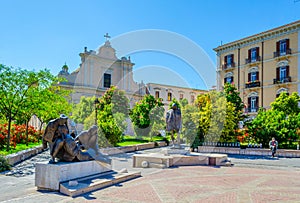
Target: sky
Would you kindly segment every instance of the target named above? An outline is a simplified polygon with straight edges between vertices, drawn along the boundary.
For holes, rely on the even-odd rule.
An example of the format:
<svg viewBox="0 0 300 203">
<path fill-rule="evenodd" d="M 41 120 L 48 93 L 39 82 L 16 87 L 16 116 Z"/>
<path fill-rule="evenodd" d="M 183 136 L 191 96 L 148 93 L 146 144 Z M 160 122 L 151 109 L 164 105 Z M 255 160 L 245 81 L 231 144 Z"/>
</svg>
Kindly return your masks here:
<svg viewBox="0 0 300 203">
<path fill-rule="evenodd" d="M 30 0 L 0 0 L 1 17 L 0 22 L 0 63 L 8 66 L 19 67 L 31 70 L 46 68 L 56 75 L 65 63 L 69 66 L 70 72 L 79 67 L 80 61 L 79 53 L 83 52 L 85 46 L 96 51 L 105 41 L 104 34 L 108 32 L 111 37 L 112 47 L 115 38 L 143 30 L 158 30 L 182 37 L 180 42 L 187 42 L 186 46 L 175 40 L 169 40 L 158 36 L 154 39 L 159 44 L 166 43 L 174 48 L 173 52 L 161 51 L 159 47 L 151 51 L 146 47 L 138 52 L 125 53 L 135 63 L 134 70 L 134 79 L 138 82 L 142 80 L 146 83 L 150 82 L 192 87 L 192 88 L 205 89 L 209 88 L 215 80 L 215 73 L 216 55 L 213 48 L 226 43 L 296 21 L 300 19 L 300 0 L 294 0 L 179 0 L 90 0 L 85 1 L 75 0 L 54 0 L 50 1 Z M 197 50 L 193 52 L 190 48 L 193 44 L 198 46 L 201 57 L 197 58 L 199 56 Z M 200 62 L 196 65 L 189 61 L 195 59 Z M 189 59 L 181 55 L 189 55 L 194 56 Z M 132 41 L 128 41 L 127 46 L 131 46 Z M 118 58 L 123 57 L 118 54 L 116 49 Z"/>
</svg>

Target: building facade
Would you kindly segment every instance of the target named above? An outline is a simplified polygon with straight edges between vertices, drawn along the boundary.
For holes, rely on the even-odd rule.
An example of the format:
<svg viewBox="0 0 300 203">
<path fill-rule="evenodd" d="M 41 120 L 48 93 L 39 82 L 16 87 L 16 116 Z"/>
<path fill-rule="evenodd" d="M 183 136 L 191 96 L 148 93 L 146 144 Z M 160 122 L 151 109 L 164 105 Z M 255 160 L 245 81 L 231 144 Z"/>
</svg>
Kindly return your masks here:
<svg viewBox="0 0 300 203">
<path fill-rule="evenodd" d="M 257 34 L 232 42 L 219 46 L 213 50 L 217 52 L 217 90 L 222 90 L 225 83 L 233 83 L 239 91 L 242 99 L 245 105 L 245 113 L 256 115 L 259 107 L 269 109 L 271 104 L 281 92 L 286 92 L 290 94 L 297 91 L 300 95 L 300 86 L 299 82 L 300 74 L 300 56 L 299 52 L 300 46 L 300 20 L 292 23 Z"/>
<path fill-rule="evenodd" d="M 198 95 L 206 93 L 208 91 L 198 89 L 181 87 L 176 86 L 168 85 L 153 83 L 147 83 L 147 91 L 156 98 L 158 99 L 158 98 L 162 99 L 162 101 L 164 105 L 165 110 L 169 109 L 169 105 L 173 98 L 177 100 L 187 99 L 188 103 L 191 104 L 195 101 Z"/>
<path fill-rule="evenodd" d="M 130 57 L 122 57 L 121 59 L 117 58 L 115 49 L 112 48 L 109 40 L 106 40 L 105 44 L 99 48 L 97 52 L 93 50 L 88 51 L 86 47 L 84 48 L 84 52 L 80 53 L 81 61 L 80 67 L 71 73 L 69 73 L 67 65 L 64 65 L 58 75 L 60 77 L 64 77 L 67 81 L 59 84 L 66 89 L 72 90 L 71 98 L 73 103 L 79 103 L 81 96 L 91 97 L 94 96 L 101 97 L 108 88 L 112 85 L 116 86 L 120 89 L 125 91 L 127 96 L 130 100 L 130 104 L 133 105 L 137 101 L 141 99 L 146 92 L 146 86 L 142 83 L 138 83 L 133 80 L 133 74 L 132 70 L 134 65 L 131 61 Z"/>
</svg>

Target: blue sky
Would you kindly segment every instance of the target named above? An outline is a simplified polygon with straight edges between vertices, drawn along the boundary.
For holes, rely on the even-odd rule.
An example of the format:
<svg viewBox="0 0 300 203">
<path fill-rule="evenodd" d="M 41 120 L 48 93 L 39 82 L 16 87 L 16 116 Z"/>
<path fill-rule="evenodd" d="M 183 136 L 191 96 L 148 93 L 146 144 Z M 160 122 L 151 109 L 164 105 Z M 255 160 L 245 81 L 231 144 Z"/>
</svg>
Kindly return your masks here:
<svg viewBox="0 0 300 203">
<path fill-rule="evenodd" d="M 205 51 L 215 65 L 216 58 L 213 49 L 219 45 L 232 41 L 295 21 L 300 19 L 300 1 L 288 0 L 216 0 L 212 1 L 196 0 L 177 1 L 173 0 L 129 0 L 125 1 L 119 0 L 93 0 L 81 1 L 77 0 L 51 1 L 29 0 L 18 0 L 5 1 L 0 1 L 1 14 L 0 27 L 0 63 L 11 66 L 35 70 L 46 68 L 50 69 L 53 74 L 57 74 L 66 61 L 71 71 L 76 69 L 80 63 L 79 53 L 83 51 L 85 45 L 90 49 L 96 49 L 105 41 L 103 36 L 107 31 L 113 38 L 132 31 L 147 29 L 159 29 L 177 33 L 193 41 Z M 184 71 L 189 69 L 186 63 L 171 55 L 157 52 L 140 52 L 131 55 L 131 59 L 135 64 L 135 71 L 148 67 L 147 71 L 143 74 L 136 73 L 135 80 L 139 81 L 169 83 L 176 85 L 182 85 L 177 81 L 172 83 L 171 79 L 163 74 L 165 80 L 156 73 L 150 76 L 149 67 L 156 71 L 158 67 L 165 67 L 184 78 L 190 87 L 204 88 L 204 83 L 190 71 Z M 214 80 L 214 78 L 203 78 L 207 79 Z"/>
</svg>

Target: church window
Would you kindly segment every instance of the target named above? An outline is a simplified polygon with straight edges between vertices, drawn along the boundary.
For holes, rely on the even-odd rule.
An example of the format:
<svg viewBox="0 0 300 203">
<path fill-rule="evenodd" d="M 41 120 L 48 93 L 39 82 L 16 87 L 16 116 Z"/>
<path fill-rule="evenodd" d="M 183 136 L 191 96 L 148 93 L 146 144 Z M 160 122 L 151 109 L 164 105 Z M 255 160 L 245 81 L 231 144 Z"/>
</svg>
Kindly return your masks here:
<svg viewBox="0 0 300 203">
<path fill-rule="evenodd" d="M 104 76 L 104 87 L 106 88 L 110 88 L 111 84 L 111 74 L 109 74 L 105 73 Z"/>
</svg>

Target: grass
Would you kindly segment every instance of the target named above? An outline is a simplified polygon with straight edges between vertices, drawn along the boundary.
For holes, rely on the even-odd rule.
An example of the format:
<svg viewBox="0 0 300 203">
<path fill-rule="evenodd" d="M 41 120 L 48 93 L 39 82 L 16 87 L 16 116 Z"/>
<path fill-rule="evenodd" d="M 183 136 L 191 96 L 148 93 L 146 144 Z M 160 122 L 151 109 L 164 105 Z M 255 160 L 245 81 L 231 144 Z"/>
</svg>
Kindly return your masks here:
<svg viewBox="0 0 300 203">
<path fill-rule="evenodd" d="M 11 154 L 16 153 L 20 151 L 32 148 L 38 146 L 42 144 L 41 140 L 40 142 L 36 143 L 28 143 L 28 146 L 25 145 L 27 144 L 17 144 L 15 149 L 14 149 L 11 147 L 9 151 L 6 151 L 6 148 L 0 150 L 0 155 L 5 156 Z"/>
<path fill-rule="evenodd" d="M 123 139 L 122 142 L 117 143 L 117 146 L 128 146 L 133 145 L 146 143 L 151 142 L 161 141 L 165 141 L 164 138 L 165 137 L 160 136 L 156 136 L 152 137 L 152 139 L 149 137 L 142 137 L 138 136 L 138 137 L 126 135 L 124 137 L 123 135 Z"/>
</svg>

